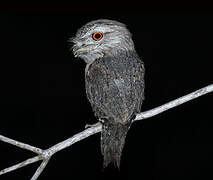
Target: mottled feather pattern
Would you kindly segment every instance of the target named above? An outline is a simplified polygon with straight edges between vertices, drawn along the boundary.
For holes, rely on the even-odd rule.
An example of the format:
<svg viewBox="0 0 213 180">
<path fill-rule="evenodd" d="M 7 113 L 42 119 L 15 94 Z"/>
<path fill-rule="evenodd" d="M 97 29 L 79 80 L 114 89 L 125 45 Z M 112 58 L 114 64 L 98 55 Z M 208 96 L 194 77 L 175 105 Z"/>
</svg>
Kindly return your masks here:
<svg viewBox="0 0 213 180">
<path fill-rule="evenodd" d="M 134 107 L 138 107 L 142 100 L 139 96 L 143 94 L 144 84 L 143 79 L 144 69 L 142 61 L 133 53 L 129 53 L 129 56 L 122 57 L 122 51 L 120 57 L 107 57 L 96 60 L 95 62 L 91 64 L 86 73 L 86 87 L 88 98 L 92 106 L 96 106 L 99 110 L 103 111 L 102 114 L 105 113 L 104 117 L 108 116 L 116 120 L 116 122 L 120 121 L 121 123 L 127 121 L 132 115 L 132 114 L 140 111 L 140 109 Z M 98 118 L 103 118 L 100 115 L 95 112 Z"/>
<path fill-rule="evenodd" d="M 104 162 L 104 166 L 107 166 L 110 161 L 112 161 L 118 166 L 120 162 L 120 158 L 126 135 L 129 128 L 131 124 L 131 118 L 138 112 L 139 112 L 142 104 L 144 89 L 144 67 L 142 62 L 137 55 L 133 52 L 129 52 L 128 55 L 120 52 L 119 56 L 113 57 L 106 57 L 99 59 L 95 61 L 90 65 L 86 74 L 86 85 L 87 95 L 90 102 L 92 106 L 94 112 L 98 119 L 103 119 L 103 126 L 102 137 L 101 142 L 102 152 L 105 158 Z M 114 157 L 114 160 L 108 157 Z"/>
</svg>

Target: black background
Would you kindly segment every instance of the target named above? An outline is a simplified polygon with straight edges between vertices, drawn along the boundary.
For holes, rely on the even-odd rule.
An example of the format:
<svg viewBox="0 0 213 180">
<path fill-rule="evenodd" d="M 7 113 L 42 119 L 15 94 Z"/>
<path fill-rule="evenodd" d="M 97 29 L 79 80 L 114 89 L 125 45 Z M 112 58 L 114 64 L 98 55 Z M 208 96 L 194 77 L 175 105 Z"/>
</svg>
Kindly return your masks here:
<svg viewBox="0 0 213 180">
<path fill-rule="evenodd" d="M 141 110 L 144 111 L 156 107 L 212 83 L 212 67 L 213 29 L 212 24 L 213 14 L 209 11 L 146 11 L 142 10 L 128 11 L 83 11 L 67 9 L 56 11 L 57 7 L 50 10 L 41 9 L 37 11 L 24 9 L 20 11 L 12 10 L 3 10 L 0 14 L 0 46 L 1 50 L 0 57 L 0 90 L 0 134 L 35 146 L 40 148 L 45 149 L 83 130 L 86 123 L 92 124 L 96 122 L 85 95 L 84 78 L 85 63 L 79 59 L 75 59 L 69 50 L 70 46 L 67 40 L 75 34 L 76 30 L 89 21 L 101 18 L 105 18 L 117 20 L 126 24 L 132 33 L 137 52 L 144 59 L 146 70 L 146 86 L 145 93 L 146 99 Z M 100 150 L 100 133 L 79 142 L 53 156 L 42 174 L 39 179 L 79 179 L 83 178 L 104 179 L 116 178 L 129 179 L 187 179 L 202 178 L 207 174 L 211 180 L 213 167 L 212 142 L 213 133 L 212 112 L 212 94 L 209 94 L 146 120 L 134 123 L 128 134 L 123 152 L 120 172 L 111 167 L 102 170 L 102 158 Z M 0 170 L 33 156 L 35 154 L 5 143 L 0 142 Z M 0 176 L 0 179 L 30 179 L 40 163 L 36 163 L 7 174 Z"/>
</svg>

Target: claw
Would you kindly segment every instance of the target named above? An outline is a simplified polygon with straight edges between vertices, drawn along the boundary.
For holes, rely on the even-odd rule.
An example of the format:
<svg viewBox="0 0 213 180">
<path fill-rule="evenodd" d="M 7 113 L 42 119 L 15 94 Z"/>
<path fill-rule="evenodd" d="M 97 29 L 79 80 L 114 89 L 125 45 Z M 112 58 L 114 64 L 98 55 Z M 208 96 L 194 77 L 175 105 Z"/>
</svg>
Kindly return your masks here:
<svg viewBox="0 0 213 180">
<path fill-rule="evenodd" d="M 98 122 L 94 124 L 87 124 L 85 125 L 85 129 L 98 126 L 99 124 L 100 126 L 100 122 Z"/>
</svg>

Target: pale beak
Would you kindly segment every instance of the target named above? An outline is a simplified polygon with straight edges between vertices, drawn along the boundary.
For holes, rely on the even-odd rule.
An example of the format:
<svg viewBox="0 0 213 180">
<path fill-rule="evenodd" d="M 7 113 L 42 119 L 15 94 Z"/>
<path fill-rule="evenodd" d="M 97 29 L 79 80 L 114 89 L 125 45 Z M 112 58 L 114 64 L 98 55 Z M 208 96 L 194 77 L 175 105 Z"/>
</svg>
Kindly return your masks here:
<svg viewBox="0 0 213 180">
<path fill-rule="evenodd" d="M 76 43 L 72 48 L 73 53 L 75 57 L 78 57 L 80 54 L 85 53 L 87 53 L 90 49 L 91 51 L 91 47 L 95 45 L 91 44 L 87 44 L 89 45 L 81 44 L 81 46 L 78 46 Z"/>
</svg>

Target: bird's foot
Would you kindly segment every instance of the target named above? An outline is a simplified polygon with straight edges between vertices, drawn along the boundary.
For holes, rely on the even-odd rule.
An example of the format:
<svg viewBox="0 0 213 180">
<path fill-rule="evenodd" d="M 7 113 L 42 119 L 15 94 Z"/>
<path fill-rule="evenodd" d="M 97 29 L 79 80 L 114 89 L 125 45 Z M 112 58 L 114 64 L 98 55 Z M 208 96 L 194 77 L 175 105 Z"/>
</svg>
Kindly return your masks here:
<svg viewBox="0 0 213 180">
<path fill-rule="evenodd" d="M 98 126 L 99 124 L 100 126 L 100 122 L 98 122 L 94 124 L 87 124 L 85 125 L 85 129 Z"/>
</svg>

